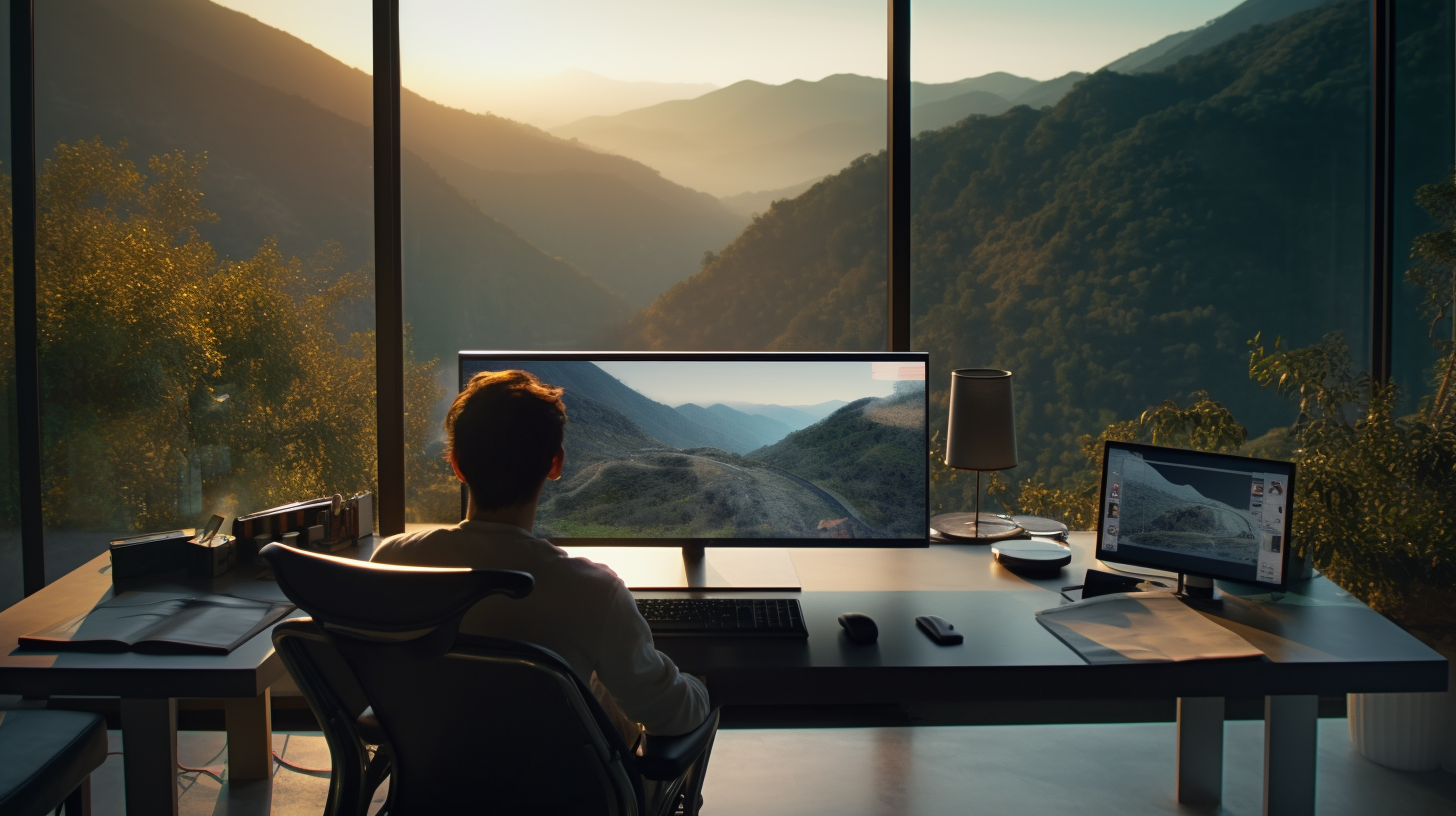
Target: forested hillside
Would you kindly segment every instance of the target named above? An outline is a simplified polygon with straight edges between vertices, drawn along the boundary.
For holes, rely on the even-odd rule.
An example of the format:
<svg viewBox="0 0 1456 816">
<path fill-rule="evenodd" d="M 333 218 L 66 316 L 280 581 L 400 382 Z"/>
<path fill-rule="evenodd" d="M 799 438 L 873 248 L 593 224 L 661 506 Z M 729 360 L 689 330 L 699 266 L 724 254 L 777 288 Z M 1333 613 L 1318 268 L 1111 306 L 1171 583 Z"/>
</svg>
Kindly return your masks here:
<svg viewBox="0 0 1456 816">
<path fill-rule="evenodd" d="M 608 155 L 508 119 L 450 108 L 405 89 L 401 93 L 401 135 L 404 148 L 427 161 L 451 187 L 542 249 L 588 272 L 639 306 L 696 269 L 704 251 L 719 248 L 741 230 L 746 220 L 706 193 L 690 190 L 662 177 L 657 170 L 621 156 Z M 37 7 L 42 56 L 53 50 L 47 39 L 91 19 L 110 35 L 94 47 L 115 54 L 110 72 L 139 92 L 150 87 L 157 102 L 170 100 L 183 107 L 199 100 L 166 83 L 149 85 L 130 73 L 155 37 L 166 50 L 185 53 L 187 62 L 205 73 L 219 68 L 257 84 L 298 97 L 294 104 L 310 104 L 368 129 L 372 124 L 372 80 L 368 74 L 347 66 L 301 40 L 233 10 L 203 0 L 57 0 Z M 530 190 L 530 196 L 511 195 L 511 191 Z M 186 77 L 193 68 L 183 67 L 178 78 Z M 406 201 L 405 218 L 413 213 Z"/>
<path fill-rule="evenodd" d="M 1368 21 L 1366 3 L 1345 0 L 1246 31 L 1160 72 L 1126 76 L 1104 70 L 1086 79 L 1050 110 L 1018 107 L 996 117 L 976 116 L 916 139 L 913 148 L 913 347 L 932 352 L 934 393 L 941 399 L 950 368 L 993 365 L 1015 371 L 1021 455 L 1055 475 L 1076 461 L 1074 438 L 1164 399 L 1207 388 L 1256 430 L 1285 420 L 1285 407 L 1246 380 L 1246 340 L 1260 330 L 1300 345 L 1341 329 L 1360 345 L 1365 318 L 1365 170 Z M 634 318 L 619 342 L 653 348 L 879 348 L 884 344 L 885 156 L 863 158 L 792 201 L 778 202 L 697 275 L 679 284 Z M 943 423 L 944 403 L 932 407 L 932 420 Z"/>
<path fill-rule="evenodd" d="M 127 143 L 126 157 L 134 161 L 178 150 L 209 159 L 199 185 L 218 220 L 197 229 L 225 258 L 249 257 L 266 238 L 275 237 L 284 256 L 309 257 L 329 243 L 343 248 L 349 267 L 368 264 L 373 258 L 372 134 L 368 128 L 279 89 L 251 80 L 128 24 L 96 4 L 74 2 L 37 9 L 37 139 L 42 160 L 56 144 L 98 137 L 108 144 Z M 629 313 L 625 299 L 576 266 L 543 252 L 509 226 L 481 211 L 415 154 L 402 154 L 403 252 L 407 278 L 406 320 L 414 326 L 413 340 L 422 357 L 448 359 L 463 346 L 559 346 L 573 342 L 573 332 L 586 332 Z M 351 328 L 372 325 L 371 302 L 356 303 L 363 316 Z"/>
</svg>

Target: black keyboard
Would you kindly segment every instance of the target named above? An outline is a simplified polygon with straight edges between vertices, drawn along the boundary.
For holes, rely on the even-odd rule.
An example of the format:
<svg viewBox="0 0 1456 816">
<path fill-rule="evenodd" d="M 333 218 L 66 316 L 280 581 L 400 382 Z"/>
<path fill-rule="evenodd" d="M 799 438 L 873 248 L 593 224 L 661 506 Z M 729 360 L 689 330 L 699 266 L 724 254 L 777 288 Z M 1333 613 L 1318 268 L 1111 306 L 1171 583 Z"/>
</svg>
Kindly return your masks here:
<svg viewBox="0 0 1456 816">
<path fill-rule="evenodd" d="M 668 598 L 636 599 L 639 611 L 647 621 L 654 635 L 808 637 L 798 599 Z"/>
</svg>

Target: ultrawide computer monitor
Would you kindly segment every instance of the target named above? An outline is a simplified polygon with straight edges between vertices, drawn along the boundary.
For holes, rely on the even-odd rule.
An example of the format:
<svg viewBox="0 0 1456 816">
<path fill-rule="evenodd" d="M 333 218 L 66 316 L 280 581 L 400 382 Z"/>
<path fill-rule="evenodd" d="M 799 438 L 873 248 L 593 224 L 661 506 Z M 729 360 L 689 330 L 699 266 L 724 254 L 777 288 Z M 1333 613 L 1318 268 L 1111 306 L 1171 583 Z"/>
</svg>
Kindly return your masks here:
<svg viewBox="0 0 1456 816">
<path fill-rule="evenodd" d="M 1288 580 L 1295 472 L 1293 463 L 1120 442 L 1105 443 L 1096 556 L 1101 560 L 1173 571 L 1184 577 L 1183 586 L 1211 590 L 1211 579 L 1225 579 L 1284 589 Z"/>
<path fill-rule="evenodd" d="M 562 479 L 545 485 L 534 532 L 562 546 L 613 545 L 685 547 L 928 547 L 927 360 L 926 353 L 605 353 L 460 352 L 460 385 L 482 370 L 523 369 L 564 390 L 566 459 Z"/>
</svg>

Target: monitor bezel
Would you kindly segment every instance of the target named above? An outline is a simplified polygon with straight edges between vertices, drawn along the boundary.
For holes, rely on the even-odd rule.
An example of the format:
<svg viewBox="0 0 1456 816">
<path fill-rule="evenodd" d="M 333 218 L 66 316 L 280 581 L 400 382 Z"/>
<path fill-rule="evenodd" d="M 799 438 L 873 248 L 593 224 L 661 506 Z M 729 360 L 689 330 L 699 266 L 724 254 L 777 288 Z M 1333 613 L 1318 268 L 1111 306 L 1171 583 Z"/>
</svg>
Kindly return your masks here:
<svg viewBox="0 0 1456 816">
<path fill-rule="evenodd" d="M 810 352 L 719 352 L 663 351 L 640 352 L 618 351 L 505 351 L 463 350 L 457 354 L 457 389 L 463 387 L 467 363 L 483 361 L 654 361 L 752 362 L 761 361 L 807 362 L 917 362 L 924 365 L 926 373 L 926 404 L 924 420 L 928 444 L 930 407 L 929 390 L 929 353 L 921 351 L 899 352 L 864 352 L 842 351 Z M 807 538 L 615 538 L 551 537 L 551 542 L 562 547 L 644 547 L 687 548 L 710 547 L 741 548 L 928 548 L 930 525 L 930 464 L 927 445 L 925 480 L 926 488 L 924 538 L 829 539 Z M 461 516 L 464 520 L 468 491 L 461 483 Z"/>
<path fill-rule="evenodd" d="M 1292 533 L 1295 510 L 1296 466 L 1292 462 L 1139 443 L 1107 440 L 1104 444 L 1098 496 L 1095 556 L 1099 561 L 1143 567 L 1190 575 L 1196 575 L 1236 583 L 1285 591 L 1290 581 L 1291 554 L 1294 548 Z M 1204 458 L 1208 461 L 1251 466 L 1269 466 L 1270 472 L 1286 472 L 1286 509 L 1283 528 L 1284 543 L 1281 554 L 1280 582 L 1272 582 L 1246 579 L 1209 570 L 1190 571 L 1154 560 L 1125 557 L 1124 553 L 1104 550 L 1105 515 L 1108 499 L 1108 472 L 1111 453 L 1115 448 L 1131 452 L 1170 452 Z"/>
</svg>

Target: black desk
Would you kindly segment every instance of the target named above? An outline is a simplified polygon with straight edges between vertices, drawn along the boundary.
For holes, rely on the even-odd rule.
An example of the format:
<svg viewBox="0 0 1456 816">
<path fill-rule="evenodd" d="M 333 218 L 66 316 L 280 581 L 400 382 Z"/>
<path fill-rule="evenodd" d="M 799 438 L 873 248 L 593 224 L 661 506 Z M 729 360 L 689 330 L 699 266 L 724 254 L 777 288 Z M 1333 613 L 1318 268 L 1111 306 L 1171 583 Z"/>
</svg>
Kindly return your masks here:
<svg viewBox="0 0 1456 816">
<path fill-rule="evenodd" d="M 1243 598 L 1252 589 L 1221 584 L 1227 595 L 1221 609 L 1201 610 L 1266 653 L 1262 660 L 1090 666 L 1036 622 L 1033 612 L 1059 604 L 1058 587 L 1078 583 L 1091 560 L 1091 534 L 1073 535 L 1074 562 L 1056 577 L 1025 579 L 997 566 L 983 545 L 936 546 L 929 551 L 847 550 L 792 550 L 805 590 L 800 597 L 810 635 L 807 641 L 660 638 L 657 645 L 685 670 L 707 677 L 716 701 L 729 705 L 780 705 L 925 703 L 985 700 L 1092 699 L 1177 699 L 1179 716 L 1177 793 L 1180 802 L 1217 802 L 1221 795 L 1224 697 L 1266 697 L 1265 813 L 1310 814 L 1314 812 L 1317 696 L 1361 692 L 1433 691 L 1445 689 L 1448 669 L 1443 658 L 1323 578 L 1300 583 L 1276 603 L 1261 594 Z M 842 635 L 836 616 L 849 610 L 867 613 L 877 621 L 881 633 L 876 645 L 854 645 Z M 954 623 L 967 639 L 959 646 L 939 647 L 917 630 L 912 619 L 920 614 L 938 614 Z M 895 589 L 835 591 L 869 581 Z M 630 570 L 612 564 L 631 583 Z"/>
<path fill-rule="evenodd" d="M 995 565 L 984 546 L 962 545 L 916 550 L 799 549 L 790 552 L 805 591 L 800 594 L 810 632 L 808 640 L 747 641 L 663 638 L 657 644 L 686 670 L 706 676 L 716 698 L 725 704 L 796 705 L 994 700 L 1179 698 L 1178 796 L 1187 802 L 1217 798 L 1221 789 L 1224 695 L 1266 695 L 1266 813 L 1313 813 L 1316 695 L 1355 692 L 1442 690 L 1446 682 L 1446 661 L 1323 579 L 1308 582 L 1279 605 L 1225 605 L 1226 623 L 1270 655 L 1261 661 L 1090 667 L 1035 622 L 1031 612 L 1058 603 L 1057 587 L 1078 582 L 1090 560 L 1090 535 L 1074 535 L 1074 562 L 1056 577 L 1026 580 Z M 89 608 L 108 594 L 110 584 L 103 555 L 0 614 L 0 694 L 121 696 L 128 812 L 176 813 L 176 698 L 224 698 L 227 708 L 230 779 L 267 779 L 271 768 L 270 687 L 285 675 L 266 632 L 226 656 L 16 653 L 17 637 Z M 850 644 L 841 637 L 835 618 L 844 611 L 865 611 L 878 621 L 882 637 L 873 647 Z M 967 634 L 965 645 L 937 647 L 914 628 L 915 614 L 941 614 Z M 632 580 L 633 552 L 578 549 Z"/>
</svg>

